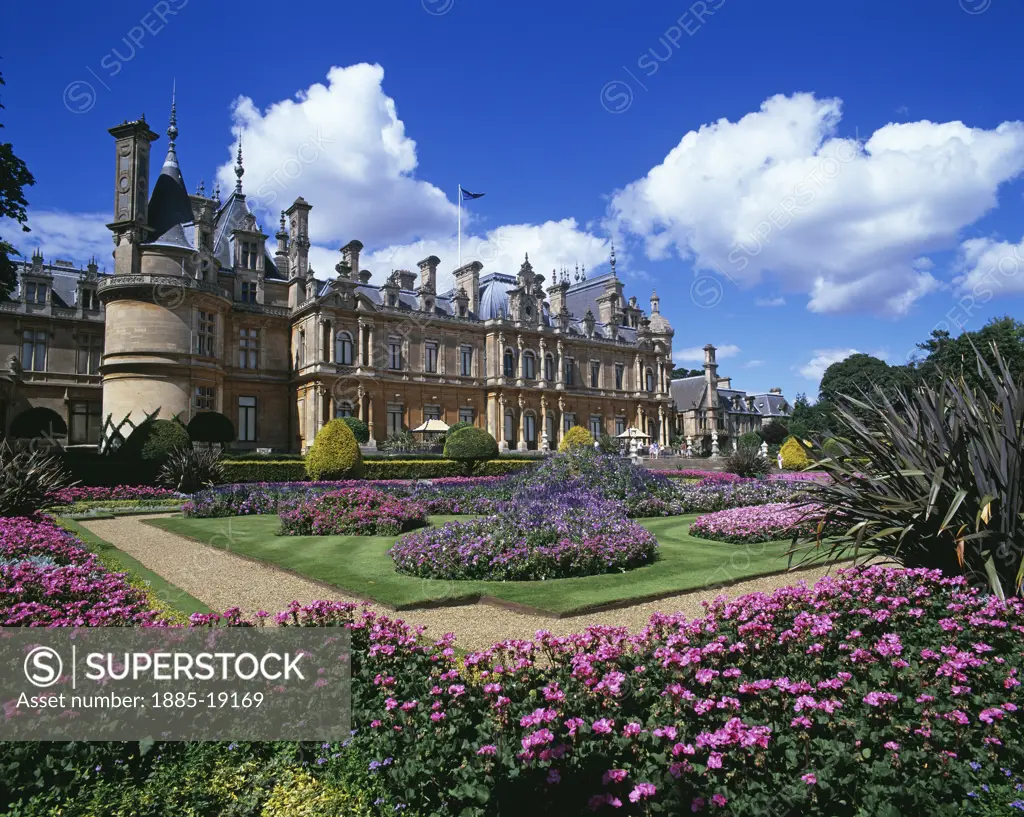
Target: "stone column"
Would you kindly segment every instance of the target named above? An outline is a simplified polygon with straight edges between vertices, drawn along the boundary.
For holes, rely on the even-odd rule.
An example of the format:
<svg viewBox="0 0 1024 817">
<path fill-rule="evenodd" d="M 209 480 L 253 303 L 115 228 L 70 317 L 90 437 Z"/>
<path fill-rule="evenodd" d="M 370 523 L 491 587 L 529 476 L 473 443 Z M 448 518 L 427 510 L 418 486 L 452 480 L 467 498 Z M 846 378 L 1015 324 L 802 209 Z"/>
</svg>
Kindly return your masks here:
<svg viewBox="0 0 1024 817">
<path fill-rule="evenodd" d="M 365 392 L 361 383 L 357 388 L 357 401 L 358 419 L 366 423 L 366 420 L 364 403 L 365 397 Z"/>
<path fill-rule="evenodd" d="M 372 395 L 367 395 L 367 423 L 370 441 L 375 447 L 376 441 L 374 431 L 374 422 L 373 399 Z"/>
<path fill-rule="evenodd" d="M 541 420 L 541 435 L 539 447 L 541 451 L 550 451 L 550 442 L 547 431 L 548 427 L 547 419 L 547 403 L 545 395 L 543 393 L 540 400 Z"/>
<path fill-rule="evenodd" d="M 519 441 L 517 445 L 517 450 L 522 451 L 528 450 L 527 444 L 525 438 L 525 400 L 521 392 L 518 398 L 519 416 Z"/>
<path fill-rule="evenodd" d="M 498 395 L 498 442 L 500 451 L 508 451 L 508 444 L 505 435 L 505 402 L 504 393 Z"/>
<path fill-rule="evenodd" d="M 558 429 L 559 439 L 563 437 L 565 433 L 565 403 L 564 398 L 560 397 L 558 401 L 559 415 Z"/>
<path fill-rule="evenodd" d="M 328 321 L 329 341 L 329 345 L 325 355 L 325 362 L 337 362 L 335 353 L 337 338 L 337 327 L 335 321 Z"/>
<path fill-rule="evenodd" d="M 560 386 L 564 384 L 564 346 L 561 340 L 557 341 L 556 384 Z"/>
<path fill-rule="evenodd" d="M 364 352 L 366 344 L 366 329 L 365 324 L 359 320 L 357 328 L 357 333 L 356 341 L 357 345 L 356 354 L 356 364 L 357 368 L 362 367 L 364 359 Z"/>
<path fill-rule="evenodd" d="M 642 392 L 644 387 L 643 376 L 643 369 L 641 356 L 638 353 L 635 358 L 635 385 L 634 392 Z"/>
<path fill-rule="evenodd" d="M 659 427 L 659 445 L 663 447 L 667 446 L 668 442 L 666 438 L 665 414 L 663 405 L 659 405 L 658 409 Z"/>
</svg>

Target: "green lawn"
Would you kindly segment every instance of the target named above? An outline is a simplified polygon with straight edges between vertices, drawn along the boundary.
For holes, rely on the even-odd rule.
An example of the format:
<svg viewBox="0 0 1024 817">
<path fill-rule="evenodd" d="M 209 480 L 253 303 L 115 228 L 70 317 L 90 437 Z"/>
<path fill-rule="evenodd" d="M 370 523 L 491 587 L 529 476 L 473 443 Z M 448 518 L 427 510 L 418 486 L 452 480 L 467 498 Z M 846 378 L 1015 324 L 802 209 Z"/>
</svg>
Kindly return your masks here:
<svg viewBox="0 0 1024 817">
<path fill-rule="evenodd" d="M 249 516 L 214 519 L 189 519 L 178 517 L 144 520 L 147 524 L 286 569 L 398 609 L 415 608 L 437 603 L 470 602 L 486 596 L 564 616 L 619 602 L 653 599 L 684 590 L 708 588 L 787 569 L 787 542 L 747 545 L 720 543 L 691 537 L 687 530 L 696 515 L 678 517 L 637 520 L 657 536 L 660 546 L 660 557 L 654 564 L 623 573 L 569 579 L 523 582 L 452 581 L 424 579 L 398 574 L 386 552 L 395 540 L 391 537 L 336 536 L 320 537 L 276 536 L 280 520 L 275 516 Z M 431 524 L 442 524 L 458 517 L 440 516 L 431 518 Z"/>
<path fill-rule="evenodd" d="M 109 542 L 97 536 L 75 521 L 65 517 L 57 517 L 57 521 L 81 539 L 88 549 L 97 554 L 107 567 L 118 572 L 127 572 L 129 576 L 139 580 L 165 605 L 172 610 L 187 616 L 193 613 L 213 613 L 212 609 L 148 568 L 133 557 L 117 548 Z"/>
</svg>

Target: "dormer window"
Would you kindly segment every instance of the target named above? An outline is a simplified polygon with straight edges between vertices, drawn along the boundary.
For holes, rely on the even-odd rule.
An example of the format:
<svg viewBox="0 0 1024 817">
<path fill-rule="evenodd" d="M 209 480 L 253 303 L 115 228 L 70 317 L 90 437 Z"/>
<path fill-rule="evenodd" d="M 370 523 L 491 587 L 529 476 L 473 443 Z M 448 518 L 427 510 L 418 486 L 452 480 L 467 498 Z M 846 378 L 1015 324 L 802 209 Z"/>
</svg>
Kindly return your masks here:
<svg viewBox="0 0 1024 817">
<path fill-rule="evenodd" d="M 98 311 L 100 306 L 97 292 L 91 288 L 80 288 L 79 293 L 80 306 L 84 310 Z"/>
<path fill-rule="evenodd" d="M 47 284 L 32 282 L 26 282 L 24 289 L 24 297 L 23 299 L 25 303 L 42 304 L 46 304 L 47 288 Z"/>
<path fill-rule="evenodd" d="M 257 289 L 256 283 L 244 281 L 241 284 L 241 301 L 245 303 L 256 303 Z"/>
<path fill-rule="evenodd" d="M 257 266 L 257 247 L 256 242 L 242 241 L 241 266 L 246 269 L 256 270 Z"/>
</svg>

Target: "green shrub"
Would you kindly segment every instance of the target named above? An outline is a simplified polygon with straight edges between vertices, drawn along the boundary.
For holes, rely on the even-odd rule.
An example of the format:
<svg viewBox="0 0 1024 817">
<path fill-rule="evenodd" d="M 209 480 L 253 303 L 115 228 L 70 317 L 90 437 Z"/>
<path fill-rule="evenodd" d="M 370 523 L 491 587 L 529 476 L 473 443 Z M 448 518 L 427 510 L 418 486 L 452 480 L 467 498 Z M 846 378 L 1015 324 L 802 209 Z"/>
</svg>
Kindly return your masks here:
<svg viewBox="0 0 1024 817">
<path fill-rule="evenodd" d="M 790 431 L 789 427 L 779 420 L 773 419 L 768 422 L 763 424 L 760 435 L 762 439 L 770 445 L 781 445 L 789 435 Z"/>
<path fill-rule="evenodd" d="M 473 473 L 475 467 L 480 463 L 497 458 L 498 454 L 498 446 L 494 437 L 484 429 L 473 427 L 464 427 L 445 439 L 444 454 L 448 459 L 464 464 L 464 473 L 468 475 Z"/>
<path fill-rule="evenodd" d="M 615 455 L 619 453 L 620 444 L 618 440 L 606 433 L 602 433 L 598 441 L 600 453 Z"/>
<path fill-rule="evenodd" d="M 419 447 L 418 441 L 409 430 L 403 430 L 389 435 L 385 441 L 381 446 L 381 450 L 386 453 L 395 453 L 412 451 Z"/>
<path fill-rule="evenodd" d="M 279 482 L 303 481 L 307 478 L 305 460 L 250 460 L 222 460 L 221 465 L 223 470 L 225 483 Z"/>
<path fill-rule="evenodd" d="M 320 429 L 307 455 L 305 465 L 307 474 L 311 480 L 332 480 L 358 478 L 362 476 L 363 463 L 360 450 L 352 430 L 343 419 L 335 419 L 330 421 Z"/>
<path fill-rule="evenodd" d="M 346 417 L 342 420 L 349 426 L 358 444 L 365 444 L 369 442 L 369 432 L 368 425 L 363 421 L 356 417 Z"/>
<path fill-rule="evenodd" d="M 762 477 L 769 473 L 770 467 L 768 460 L 761 456 L 758 448 L 740 446 L 737 451 L 732 452 L 726 457 L 725 471 L 747 478 Z"/>
<path fill-rule="evenodd" d="M 364 478 L 374 480 L 403 479 L 433 479 L 460 476 L 464 474 L 465 468 L 461 463 L 446 459 L 414 460 L 377 460 L 364 462 Z"/>
<path fill-rule="evenodd" d="M 574 426 L 566 432 L 561 441 L 558 448 L 559 452 L 564 453 L 568 452 L 570 449 L 580 447 L 589 448 L 593 448 L 594 444 L 594 439 L 588 430 L 580 426 Z"/>
<path fill-rule="evenodd" d="M 224 471 L 221 465 L 219 451 L 211 449 L 195 449 L 190 447 L 174 450 L 160 469 L 158 480 L 161 484 L 178 492 L 191 494 L 199 490 L 221 484 L 224 480 Z"/>
<path fill-rule="evenodd" d="M 158 420 L 146 420 L 136 428 L 116 453 L 119 460 L 131 462 L 138 462 L 151 466 L 154 470 L 164 463 L 174 449 L 190 447 L 191 443 L 188 432 L 178 420 Z"/>
<path fill-rule="evenodd" d="M 755 432 L 748 432 L 741 435 L 738 439 L 738 448 L 741 449 L 747 448 L 752 449 L 759 449 L 762 442 L 760 435 Z"/>
<path fill-rule="evenodd" d="M 448 431 L 446 432 L 445 439 L 449 438 L 456 432 L 463 428 L 474 427 L 473 423 L 465 421 L 459 421 L 449 427 Z"/>
<path fill-rule="evenodd" d="M 782 458 L 782 467 L 786 470 L 803 470 L 813 463 L 803 443 L 795 437 L 789 437 L 782 446 L 780 450 Z"/>
<path fill-rule="evenodd" d="M 187 426 L 188 437 L 194 442 L 227 444 L 235 441 L 237 436 L 234 425 L 226 415 L 213 411 L 206 411 L 196 414 Z"/>
<path fill-rule="evenodd" d="M 15 452 L 5 440 L 0 443 L 0 517 L 28 516 L 46 508 L 49 504 L 47 493 L 69 487 L 73 484 L 58 458 L 40 451 L 30 450 Z"/>
</svg>

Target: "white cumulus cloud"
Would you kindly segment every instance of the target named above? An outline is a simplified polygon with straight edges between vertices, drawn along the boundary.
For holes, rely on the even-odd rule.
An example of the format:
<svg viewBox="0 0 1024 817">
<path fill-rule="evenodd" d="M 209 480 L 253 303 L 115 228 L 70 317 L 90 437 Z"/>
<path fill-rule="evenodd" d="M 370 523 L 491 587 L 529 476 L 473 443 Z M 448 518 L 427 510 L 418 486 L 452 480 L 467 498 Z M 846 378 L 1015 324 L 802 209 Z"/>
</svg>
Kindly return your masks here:
<svg viewBox="0 0 1024 817">
<path fill-rule="evenodd" d="M 961 244 L 958 262 L 958 273 L 954 280 L 954 286 L 964 309 L 970 309 L 976 304 L 982 304 L 1001 294 L 1018 294 L 1024 291 L 1024 237 L 1018 244 L 986 238 L 967 240 Z"/>
<path fill-rule="evenodd" d="M 798 373 L 805 378 L 816 383 L 820 381 L 826 369 L 831 365 L 858 353 L 857 349 L 850 348 L 846 349 L 831 349 L 815 350 L 812 357 L 808 362 L 797 368 Z"/>
<path fill-rule="evenodd" d="M 690 347 L 674 351 L 673 358 L 676 363 L 690 363 L 695 362 L 700 363 L 704 363 L 704 352 L 703 347 Z M 736 356 L 741 350 L 739 346 L 732 344 L 728 344 L 716 347 L 716 360 L 721 360 Z"/>
<path fill-rule="evenodd" d="M 773 97 L 735 123 L 724 119 L 686 134 L 657 167 L 613 195 L 608 218 L 619 229 L 641 238 L 650 258 L 666 258 L 675 254 L 702 269 L 720 271 L 744 287 L 770 277 L 785 289 L 809 295 L 808 309 L 819 312 L 871 312 L 889 315 L 904 315 L 919 298 L 940 286 L 925 254 L 954 247 L 962 230 L 996 207 L 999 187 L 1024 172 L 1024 122 L 1006 122 L 992 129 L 972 128 L 961 122 L 934 123 L 927 121 L 885 125 L 863 142 L 837 136 L 842 101 L 799 94 Z"/>
<path fill-rule="evenodd" d="M 112 271 L 113 265 L 112 254 L 113 250 L 112 235 L 105 225 L 113 218 L 110 213 L 79 213 L 54 210 L 30 209 L 28 213 L 30 232 L 25 233 L 17 223 L 9 219 L 0 220 L 0 235 L 18 249 L 24 257 L 28 258 L 36 247 L 40 248 L 47 263 L 59 259 L 71 261 L 77 265 L 86 264 L 94 256 L 100 270 Z"/>
</svg>

